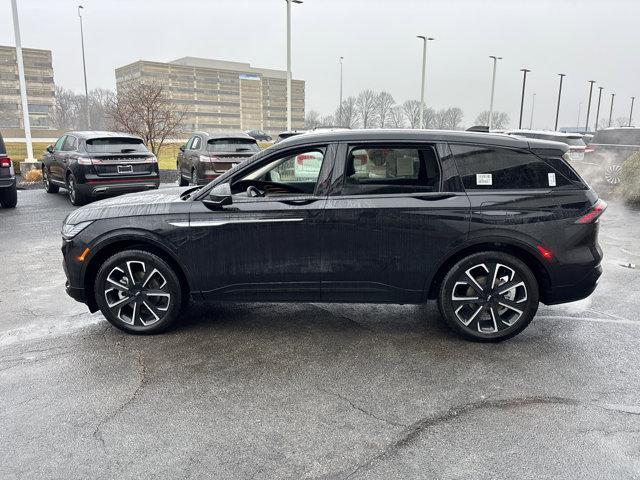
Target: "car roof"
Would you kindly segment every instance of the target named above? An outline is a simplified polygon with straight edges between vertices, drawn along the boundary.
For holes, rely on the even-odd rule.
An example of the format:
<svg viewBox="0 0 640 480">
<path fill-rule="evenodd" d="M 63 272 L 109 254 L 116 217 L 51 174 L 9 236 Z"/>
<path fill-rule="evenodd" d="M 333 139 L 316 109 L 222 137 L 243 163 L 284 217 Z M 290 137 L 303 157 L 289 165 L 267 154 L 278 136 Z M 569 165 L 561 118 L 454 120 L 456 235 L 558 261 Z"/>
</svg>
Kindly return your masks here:
<svg viewBox="0 0 640 480">
<path fill-rule="evenodd" d="M 278 148 L 314 143 L 331 142 L 384 141 L 409 141 L 456 142 L 482 144 L 512 147 L 528 148 L 530 143 L 545 144 L 556 143 L 542 140 L 527 139 L 505 134 L 483 133 L 460 131 L 432 130 L 404 129 L 356 129 L 326 132 L 308 132 L 303 135 L 296 135 L 288 138 L 277 144 Z"/>
<path fill-rule="evenodd" d="M 72 135 L 80 139 L 88 140 L 92 139 L 101 138 L 132 138 L 142 140 L 140 137 L 126 133 L 121 132 L 101 131 L 70 131 L 65 133 L 65 135 Z"/>
<path fill-rule="evenodd" d="M 244 132 L 215 133 L 210 134 L 210 133 L 201 131 L 197 132 L 194 132 L 194 135 L 201 135 L 207 138 L 207 140 L 228 139 L 243 139 L 248 140 L 255 141 L 255 139 L 249 135 Z"/>
<path fill-rule="evenodd" d="M 582 138 L 583 134 L 578 133 L 560 132 L 556 131 L 538 130 L 508 130 L 504 132 L 511 135 L 520 135 L 525 136 L 528 134 L 534 135 L 538 135 L 553 136 L 563 138 Z"/>
</svg>

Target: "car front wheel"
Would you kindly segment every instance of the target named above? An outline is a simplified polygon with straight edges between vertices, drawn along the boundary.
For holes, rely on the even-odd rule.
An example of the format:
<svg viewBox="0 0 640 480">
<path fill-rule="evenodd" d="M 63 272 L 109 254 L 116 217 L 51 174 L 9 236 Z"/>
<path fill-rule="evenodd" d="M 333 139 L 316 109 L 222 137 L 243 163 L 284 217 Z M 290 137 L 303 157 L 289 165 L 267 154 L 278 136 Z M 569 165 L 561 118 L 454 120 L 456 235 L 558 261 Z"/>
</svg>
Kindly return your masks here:
<svg viewBox="0 0 640 480">
<path fill-rule="evenodd" d="M 74 206 L 80 206 L 84 205 L 87 201 L 85 195 L 78 191 L 77 184 L 76 180 L 73 174 L 69 174 L 67 178 L 67 188 L 70 201 Z"/>
<path fill-rule="evenodd" d="M 130 333 L 145 334 L 157 333 L 166 329 L 175 322 L 180 311 L 182 300 L 180 282 L 174 270 L 161 258 L 154 254 L 140 250 L 128 250 L 116 254 L 107 259 L 100 268 L 96 277 L 95 288 L 95 297 L 99 308 L 108 321 L 118 328 Z"/>
<path fill-rule="evenodd" d="M 58 192 L 60 188 L 56 185 L 51 184 L 50 176 L 50 172 L 48 168 L 43 168 L 43 181 L 45 190 L 47 193 L 51 193 L 53 194 Z"/>
<path fill-rule="evenodd" d="M 526 328 L 536 314 L 539 301 L 538 285 L 535 277 L 527 265 L 514 256 L 499 252 L 486 251 L 474 254 L 457 262 L 446 275 L 441 284 L 438 301 L 441 314 L 450 328 L 465 338 L 476 341 L 493 342 L 504 340 L 516 335 Z"/>
</svg>

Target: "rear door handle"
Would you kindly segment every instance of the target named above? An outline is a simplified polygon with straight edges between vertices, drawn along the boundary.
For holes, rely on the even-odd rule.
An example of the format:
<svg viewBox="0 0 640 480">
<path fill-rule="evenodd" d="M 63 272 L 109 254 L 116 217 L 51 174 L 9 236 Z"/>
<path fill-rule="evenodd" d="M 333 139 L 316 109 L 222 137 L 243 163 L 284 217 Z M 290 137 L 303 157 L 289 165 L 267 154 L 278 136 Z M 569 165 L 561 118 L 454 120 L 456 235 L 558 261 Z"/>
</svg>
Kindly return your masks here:
<svg viewBox="0 0 640 480">
<path fill-rule="evenodd" d="M 442 200 L 454 197 L 457 195 L 453 193 L 441 193 L 443 194 L 438 194 L 419 196 L 413 197 L 415 198 L 426 201 L 435 201 Z"/>
<path fill-rule="evenodd" d="M 298 200 L 281 200 L 280 203 L 282 203 L 293 206 L 303 206 L 312 204 L 320 200 L 316 199 L 300 199 Z"/>
</svg>

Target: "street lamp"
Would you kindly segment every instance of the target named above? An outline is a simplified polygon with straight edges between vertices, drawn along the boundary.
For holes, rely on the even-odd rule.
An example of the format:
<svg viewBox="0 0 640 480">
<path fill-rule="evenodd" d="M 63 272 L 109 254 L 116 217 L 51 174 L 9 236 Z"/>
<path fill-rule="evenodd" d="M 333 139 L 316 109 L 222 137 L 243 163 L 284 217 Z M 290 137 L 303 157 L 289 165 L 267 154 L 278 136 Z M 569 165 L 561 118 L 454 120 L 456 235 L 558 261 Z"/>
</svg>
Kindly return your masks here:
<svg viewBox="0 0 640 480">
<path fill-rule="evenodd" d="M 503 58 L 501 57 L 493 56 L 489 56 L 489 58 L 493 59 L 493 69 L 491 89 L 489 114 L 488 125 L 489 130 L 493 129 L 492 128 L 492 118 L 494 98 L 495 80 L 496 77 L 497 61 Z"/>
<path fill-rule="evenodd" d="M 420 110 L 419 128 L 421 129 L 424 128 L 424 104 L 425 86 L 426 64 L 426 60 L 427 42 L 435 39 L 424 35 L 417 35 L 417 38 L 423 39 L 423 53 L 422 66 L 421 87 Z"/>
<path fill-rule="evenodd" d="M 533 93 L 532 98 L 532 104 L 530 120 L 529 130 L 532 130 L 532 125 L 534 113 L 535 103 L 536 93 Z"/>
<path fill-rule="evenodd" d="M 562 73 L 561 73 L 557 75 L 561 76 L 560 77 L 560 80 L 558 96 L 557 108 L 556 113 L 555 126 L 554 130 L 558 131 L 558 125 L 559 113 L 560 103 L 562 90 L 563 78 L 567 75 Z"/>
<path fill-rule="evenodd" d="M 631 127 L 632 121 L 633 110 L 635 98 L 635 96 L 632 96 L 631 99 L 631 106 L 629 120 L 629 125 L 627 126 Z"/>
<path fill-rule="evenodd" d="M 609 118 L 608 127 L 611 127 L 612 119 L 613 106 L 614 102 L 615 93 L 612 93 L 611 96 L 610 114 Z"/>
<path fill-rule="evenodd" d="M 597 106 L 596 119 L 594 128 L 594 132 L 598 130 L 599 115 L 600 109 L 602 90 L 603 92 L 603 87 L 597 87 L 599 88 L 598 101 Z"/>
<path fill-rule="evenodd" d="M 81 13 L 83 6 L 79 5 L 77 10 L 80 21 L 81 45 L 82 52 L 83 70 L 84 75 L 85 95 L 85 108 L 87 129 L 90 129 L 89 100 L 88 96 L 87 77 L 86 73 L 85 52 L 84 48 L 83 25 L 83 21 Z"/>
<path fill-rule="evenodd" d="M 343 61 L 344 57 L 342 56 L 341 55 L 339 59 L 340 63 L 340 92 L 339 113 L 339 125 L 343 127 L 343 115 L 342 117 L 343 109 L 343 104 L 342 106 L 343 100 Z"/>
<path fill-rule="evenodd" d="M 519 119 L 519 127 L 517 128 L 521 129 L 522 127 L 522 119 L 524 103 L 525 92 L 526 82 L 527 73 L 531 72 L 531 70 L 524 68 L 523 69 L 519 70 L 523 72 L 523 81 L 522 90 L 521 103 Z"/>
<path fill-rule="evenodd" d="M 291 97 L 291 81 L 292 77 L 291 70 L 291 3 L 302 4 L 303 0 L 285 0 L 287 4 L 287 129 L 289 132 L 292 128 Z"/>
<path fill-rule="evenodd" d="M 21 97 L 23 124 L 27 150 L 27 157 L 26 161 L 30 162 L 34 162 L 33 153 L 28 105 L 26 85 L 24 69 L 18 13 L 16 0 L 11 0 L 13 19 L 14 33 L 15 37 L 17 61 L 18 65 L 19 81 Z"/>
<path fill-rule="evenodd" d="M 588 132 L 589 123 L 590 111 L 590 107 L 591 103 L 593 86 L 596 82 L 590 79 L 589 84 L 590 82 L 589 97 L 587 109 L 586 120 L 585 128 L 585 132 Z"/>
</svg>

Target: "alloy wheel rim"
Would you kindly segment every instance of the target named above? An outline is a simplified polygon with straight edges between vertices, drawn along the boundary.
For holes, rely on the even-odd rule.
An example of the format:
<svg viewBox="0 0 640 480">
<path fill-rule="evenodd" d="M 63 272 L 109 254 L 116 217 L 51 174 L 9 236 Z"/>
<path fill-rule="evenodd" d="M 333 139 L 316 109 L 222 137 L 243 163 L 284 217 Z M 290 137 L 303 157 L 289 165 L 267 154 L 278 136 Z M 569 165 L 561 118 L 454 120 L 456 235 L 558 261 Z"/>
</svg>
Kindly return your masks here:
<svg viewBox="0 0 640 480">
<path fill-rule="evenodd" d="M 116 317 L 124 323 L 133 326 L 145 327 L 150 326 L 162 320 L 166 315 L 171 304 L 171 294 L 168 290 L 168 283 L 164 275 L 156 268 L 150 268 L 144 261 L 136 260 L 131 260 L 113 267 L 107 276 L 104 288 L 104 295 L 107 306 Z"/>
<path fill-rule="evenodd" d="M 528 306 L 528 293 L 526 284 L 520 275 L 513 268 L 498 262 L 485 262 L 473 266 L 465 271 L 455 283 L 451 295 L 451 300 L 454 313 L 457 319 L 464 327 L 481 334 L 493 334 L 514 326 L 523 316 Z"/>
<path fill-rule="evenodd" d="M 622 168 L 618 165 L 611 165 L 606 168 L 605 173 L 605 179 L 608 183 L 615 184 L 619 184 L 621 180 L 621 174 Z"/>
<path fill-rule="evenodd" d="M 192 183 L 195 185 L 197 185 L 197 182 L 198 180 L 196 171 L 194 170 L 192 173 Z"/>
<path fill-rule="evenodd" d="M 43 175 L 44 183 L 46 188 L 49 188 L 49 179 L 48 174 L 46 170 L 44 170 Z"/>
<path fill-rule="evenodd" d="M 75 183 L 73 177 L 70 177 L 69 180 L 68 185 L 69 183 L 69 195 L 72 202 L 75 201 L 76 194 L 75 189 Z"/>
</svg>

